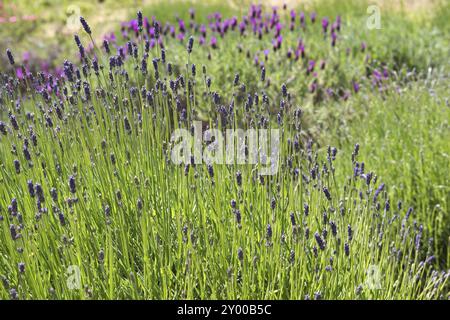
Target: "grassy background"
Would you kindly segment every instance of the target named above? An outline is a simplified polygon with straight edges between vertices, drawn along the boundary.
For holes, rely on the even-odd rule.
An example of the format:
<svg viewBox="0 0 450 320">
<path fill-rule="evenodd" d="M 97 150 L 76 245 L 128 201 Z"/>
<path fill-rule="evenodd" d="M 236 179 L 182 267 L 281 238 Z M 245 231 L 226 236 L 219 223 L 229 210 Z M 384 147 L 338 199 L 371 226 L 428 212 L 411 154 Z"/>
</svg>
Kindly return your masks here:
<svg viewBox="0 0 450 320">
<path fill-rule="evenodd" d="M 247 220 L 257 223 L 244 227 L 244 234 L 231 227 L 222 233 L 219 226 L 225 221 L 232 222 L 225 212 L 231 198 L 240 196 L 230 173 L 219 170 L 217 178 L 228 182 L 212 191 L 206 172 L 201 173 L 200 192 L 189 193 L 191 180 L 184 180 L 181 174 L 173 172 L 167 177 L 160 153 L 149 159 L 137 155 L 148 151 L 142 141 L 127 136 L 122 144 L 139 146 L 139 153 L 132 155 L 130 167 L 119 167 L 118 180 L 108 176 L 115 169 L 109 162 L 105 167 L 99 166 L 80 179 L 85 182 L 85 193 L 92 197 L 101 192 L 103 202 L 110 202 L 119 224 L 128 226 L 123 230 L 105 227 L 100 217 L 103 203 L 84 200 L 75 214 L 85 222 L 81 227 L 69 230 L 76 241 L 93 234 L 102 236 L 77 248 L 61 242 L 58 237 L 64 228 L 57 226 L 46 238 L 41 236 L 27 253 L 41 252 L 37 244 L 48 246 L 52 254 L 66 252 L 63 266 L 49 258 L 46 267 L 61 274 L 62 283 L 65 264 L 85 264 L 82 275 L 90 279 L 89 287 L 100 288 L 98 298 L 133 297 L 164 297 L 213 298 L 260 297 L 262 291 L 266 298 L 303 298 L 295 295 L 299 278 L 308 279 L 308 288 L 314 292 L 308 264 L 302 261 L 297 274 L 287 267 L 287 251 L 276 247 L 274 253 L 264 249 L 260 258 L 265 268 L 241 270 L 244 277 L 253 281 L 254 287 L 240 287 L 238 283 L 207 282 L 216 275 L 226 273 L 229 266 L 239 271 L 240 264 L 236 257 L 236 247 L 243 246 L 250 252 L 246 258 L 250 264 L 253 253 L 259 253 L 264 239 L 264 229 L 270 218 L 252 215 L 250 210 L 243 213 Z M 342 46 L 358 48 L 362 39 L 367 42 L 375 63 L 385 63 L 395 72 L 391 86 L 399 90 L 380 95 L 366 84 L 359 94 L 346 101 L 323 101 L 314 104 L 314 98 L 304 93 L 306 86 L 302 77 L 288 78 L 288 87 L 294 94 L 296 101 L 305 111 L 305 133 L 318 143 L 320 153 L 323 157 L 327 145 L 338 146 L 341 161 L 336 163 L 337 180 L 343 184 L 352 171 L 351 162 L 342 159 L 350 155 L 357 141 L 361 146 L 361 159 L 386 183 L 388 196 L 414 207 L 413 219 L 425 224 L 425 238 L 434 237 L 433 246 L 437 268 L 449 269 L 450 191 L 449 171 L 450 165 L 450 109 L 448 100 L 449 44 L 449 4 L 443 1 L 414 6 L 407 4 L 391 7 L 387 1 L 382 4 L 382 29 L 370 31 L 365 28 L 367 2 L 359 1 L 310 1 L 297 6 L 333 17 L 338 13 L 343 17 L 345 31 Z M 57 64 L 67 57 L 75 56 L 76 49 L 72 37 L 73 31 L 66 28 L 68 5 L 76 4 L 90 23 L 98 40 L 107 32 L 119 29 L 120 22 L 133 17 L 140 7 L 147 16 L 156 15 L 160 20 L 174 19 L 175 13 L 187 18 L 190 3 L 153 3 L 142 1 L 106 1 L 3 1 L 3 9 L 8 15 L 35 14 L 37 21 L 2 25 L 0 31 L 0 50 L 12 47 L 20 62 L 20 53 L 32 49 L 39 65 L 41 59 L 51 57 L 51 62 Z M 261 50 L 257 43 L 234 37 L 207 61 L 207 50 L 193 51 L 192 60 L 206 64 L 217 91 L 230 92 L 234 73 L 239 72 L 244 83 L 254 83 L 259 74 L 236 50 L 238 43 L 251 50 Z M 64 145 L 69 154 L 58 154 L 66 176 L 73 172 L 72 164 L 82 165 L 91 161 L 87 154 L 77 158 L 85 149 L 100 148 L 101 135 L 92 135 L 75 126 L 73 130 L 83 136 L 77 148 L 70 131 L 65 137 Z M 350 272 L 323 276 L 317 281 L 317 289 L 328 283 L 338 284 L 327 292 L 328 297 L 353 298 L 353 291 L 365 274 L 341 259 L 339 267 Z M 183 241 L 180 231 L 185 223 L 201 237 L 197 243 L 207 243 L 209 234 L 232 253 L 231 259 L 222 250 L 222 264 L 204 258 L 216 255 L 207 245 L 195 249 L 192 244 L 181 248 Z M 329 59 L 340 64 L 340 69 L 330 73 L 323 81 L 349 83 L 352 74 L 364 67 L 361 56 L 355 55 L 348 62 L 338 55 Z M 267 68 L 275 85 L 268 89 L 271 96 L 278 97 L 280 82 L 299 72 L 296 66 L 278 68 L 283 58 L 280 54 Z M 243 207 L 255 203 L 261 211 L 267 211 L 270 201 L 265 191 L 253 185 L 247 171 L 246 192 L 242 197 Z M 225 15 L 241 15 L 245 5 L 215 1 L 207 5 L 195 3 L 198 17 L 219 10 Z M 387 270 L 389 291 L 382 294 L 389 298 L 426 298 L 415 288 L 394 289 L 396 270 Z M 38 284 L 54 285 L 54 280 L 38 274 L 39 281 L 26 274 L 30 292 L 47 297 L 46 287 Z M 141 191 L 151 198 L 145 209 L 152 213 L 143 219 L 130 214 Z M 167 55 L 182 66 L 185 44 L 172 42 Z M 3 167 L 2 196 L 2 208 L 7 207 L 11 195 L 4 181 L 15 181 Z M 318 54 L 329 49 L 319 41 L 320 34 L 312 31 L 307 39 Z M 110 247 L 105 268 L 95 261 L 98 250 Z M 274 238 L 278 238 L 289 223 L 286 213 L 274 231 Z M 116 153 L 119 163 L 127 163 L 127 157 L 121 148 L 110 146 L 108 152 Z M 115 190 L 124 187 L 125 211 L 115 201 Z M 171 272 L 180 265 L 188 265 L 193 261 L 189 275 Z M 282 194 L 293 199 L 295 193 L 291 184 L 283 184 Z M 15 264 L 7 264 L 5 255 L 2 273 L 15 274 Z M 287 205 L 294 210 L 300 210 L 304 201 L 297 199 Z M 140 180 L 154 182 L 143 188 L 134 185 L 136 176 Z M 14 263 L 20 259 L 11 246 L 6 248 Z M 54 177 L 54 183 L 67 190 L 67 181 Z M 29 255 L 27 265 L 38 270 L 37 262 Z M 86 296 L 82 290 L 64 297 L 78 298 Z M 4 157 L 1 164 L 12 170 L 11 159 Z M 322 204 L 323 196 L 313 192 L 310 197 Z M 354 219 L 359 220 L 369 209 L 362 208 Z M 49 155 L 53 153 L 51 146 L 43 146 L 43 153 Z M 2 144 L 2 155 L 9 153 L 9 145 Z M 27 202 L 23 206 L 31 212 L 35 203 Z M 43 179 L 42 173 L 33 172 L 35 180 Z M 116 263 L 111 262 L 122 253 L 125 258 Z M 149 249 L 161 249 L 161 255 L 154 255 Z M 368 294 L 364 298 L 376 298 L 382 293 Z M 137 278 L 129 271 L 138 265 Z M 3 53 L 1 69 L 7 64 Z M 0 291 L 0 297 L 7 297 L 7 291 Z M 341 226 L 344 230 L 347 222 L 356 222 L 343 220 Z M 398 226 L 390 234 L 394 240 Z M 316 208 L 313 214 L 320 215 L 320 208 Z M 201 212 L 200 220 L 196 219 L 196 211 Z M 170 283 L 173 292 L 165 292 Z M 40 135 L 52 138 L 43 130 Z M 169 222 L 162 221 L 157 215 L 165 217 Z M 361 264 L 368 262 L 357 256 Z M 13 281 L 22 281 L 19 274 Z M 97 162 L 105 160 L 98 154 Z M 179 238 L 169 239 L 174 233 Z M 4 228 L 5 243 L 8 235 Z"/>
</svg>

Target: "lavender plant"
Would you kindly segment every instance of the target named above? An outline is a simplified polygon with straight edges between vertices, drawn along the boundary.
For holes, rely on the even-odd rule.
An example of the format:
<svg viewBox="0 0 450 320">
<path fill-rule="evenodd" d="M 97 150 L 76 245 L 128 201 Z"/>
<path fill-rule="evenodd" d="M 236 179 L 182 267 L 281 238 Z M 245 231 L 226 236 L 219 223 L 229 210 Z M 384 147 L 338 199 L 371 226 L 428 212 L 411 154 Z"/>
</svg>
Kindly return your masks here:
<svg viewBox="0 0 450 320">
<path fill-rule="evenodd" d="M 107 40 L 100 44 L 95 41 L 94 32 L 84 18 L 79 19 L 94 49 L 87 51 L 80 37 L 75 36 L 80 62 L 64 61 L 62 77 L 41 73 L 28 73 L 22 79 L 9 73 L 1 76 L 1 101 L 8 115 L 0 124 L 0 240 L 0 271 L 3 281 L 0 297 L 15 299 L 239 299 L 410 299 L 447 299 L 449 273 L 438 264 L 425 226 L 411 216 L 414 209 L 407 204 L 395 205 L 387 184 L 366 166 L 359 153 L 368 146 L 355 143 L 352 152 L 341 152 L 335 147 L 320 148 L 305 128 L 304 109 L 296 103 L 307 93 L 318 94 L 333 85 L 317 73 L 316 60 L 304 52 L 306 42 L 302 40 L 288 58 L 289 62 L 302 59 L 303 85 L 282 78 L 269 87 L 273 65 L 256 63 L 253 80 L 242 76 L 239 69 L 222 77 L 208 70 L 226 43 L 227 33 L 238 32 L 248 47 L 256 48 L 259 39 L 273 38 L 271 51 L 260 56 L 279 55 L 284 45 L 281 20 L 287 19 L 290 33 L 297 28 L 317 28 L 338 61 L 342 56 L 334 50 L 339 45 L 340 19 L 318 18 L 314 12 L 307 21 L 304 12 L 281 15 L 275 9 L 265 18 L 261 7 L 253 6 L 241 22 L 236 19 L 224 20 L 216 13 L 208 27 L 179 20 L 177 27 L 148 19 L 138 12 L 136 21 L 124 26 L 124 32 L 132 28 L 134 34 L 123 47 Z M 202 129 L 215 129 L 222 133 L 227 129 L 279 129 L 279 170 L 273 175 L 262 175 L 260 165 L 242 164 L 197 163 L 195 157 L 189 162 L 176 164 L 171 160 L 172 132 L 183 127 L 194 135 L 195 121 L 201 121 Z M 388 76 L 372 74 L 366 81 L 389 92 Z M 356 95 L 359 91 L 359 80 L 352 79 L 349 85 Z M 74 266 L 79 272 L 75 282 L 69 272 Z M 13 51 L 7 51 L 8 59 L 14 64 Z M 202 140 L 202 149 L 206 151 L 211 144 Z M 165 40 L 172 36 L 182 47 Z M 206 53 L 211 60 L 198 59 Z M 206 32 L 213 33 L 207 42 Z"/>
</svg>

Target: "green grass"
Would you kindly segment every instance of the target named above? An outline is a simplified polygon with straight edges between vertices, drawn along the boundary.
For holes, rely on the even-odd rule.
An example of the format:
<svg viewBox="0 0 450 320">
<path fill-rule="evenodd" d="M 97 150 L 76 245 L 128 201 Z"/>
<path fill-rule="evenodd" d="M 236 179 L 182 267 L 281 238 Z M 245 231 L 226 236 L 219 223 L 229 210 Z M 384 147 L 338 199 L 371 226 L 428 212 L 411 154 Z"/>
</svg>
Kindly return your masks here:
<svg viewBox="0 0 450 320">
<path fill-rule="evenodd" d="M 434 238 L 433 249 L 441 265 L 449 269 L 450 258 L 448 251 L 450 217 L 449 213 L 450 183 L 448 172 L 450 165 L 450 150 L 448 142 L 450 137 L 450 111 L 445 86 L 441 83 L 433 84 L 428 81 L 421 81 L 409 85 L 398 94 L 394 93 L 384 99 L 375 96 L 362 98 L 349 104 L 346 109 L 357 113 L 350 121 L 340 124 L 341 127 L 350 129 L 342 135 L 340 141 L 336 139 L 335 143 L 348 152 L 352 151 L 349 147 L 351 141 L 358 141 L 363 146 L 361 154 L 366 160 L 366 164 L 375 170 L 380 178 L 392 186 L 391 193 L 398 199 L 407 199 L 415 209 L 414 217 L 426 224 L 430 237 Z"/>
</svg>

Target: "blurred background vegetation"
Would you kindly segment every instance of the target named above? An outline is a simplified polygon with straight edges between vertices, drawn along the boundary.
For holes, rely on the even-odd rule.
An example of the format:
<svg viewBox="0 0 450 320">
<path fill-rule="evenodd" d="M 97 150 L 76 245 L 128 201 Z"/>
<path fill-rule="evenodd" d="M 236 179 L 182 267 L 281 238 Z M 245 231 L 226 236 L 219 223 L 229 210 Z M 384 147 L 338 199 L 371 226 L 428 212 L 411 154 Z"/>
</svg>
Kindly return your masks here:
<svg viewBox="0 0 450 320">
<path fill-rule="evenodd" d="M 79 32 L 80 27 L 78 17 L 81 15 L 85 17 L 93 29 L 96 38 L 101 39 L 108 33 L 120 30 L 121 23 L 135 17 L 137 10 L 141 10 L 149 17 L 153 16 L 162 21 L 175 21 L 176 17 L 188 19 L 189 8 L 195 7 L 197 18 L 206 22 L 208 14 L 219 11 L 226 17 L 235 15 L 239 18 L 246 13 L 250 4 L 258 1 L 240 0 L 218 0 L 196 1 L 168 0 L 90 0 L 0 0 L 0 52 L 4 53 L 7 47 L 13 48 L 17 60 L 39 68 L 45 68 L 61 64 L 63 60 L 74 56 L 76 52 L 72 35 Z M 297 8 L 309 11 L 315 10 L 322 15 L 334 16 L 340 14 L 344 17 L 352 17 L 350 26 L 354 31 L 356 36 L 362 33 L 377 46 L 380 56 L 391 54 L 391 58 L 407 64 L 412 70 L 418 62 L 430 65 L 429 51 L 419 50 L 431 46 L 449 47 L 450 20 L 450 8 L 449 1 L 442 0 L 372 1 L 306 0 L 302 1 L 294 0 L 280 1 L 270 0 L 261 2 L 267 6 L 288 4 L 289 8 Z M 368 15 L 367 6 L 374 3 L 381 7 L 384 33 L 371 32 L 361 27 Z M 1 54 L 0 72 L 8 67 L 5 55 Z M 432 41 L 437 37 L 441 37 L 443 41 Z M 442 53 L 442 48 L 434 51 Z"/>
</svg>

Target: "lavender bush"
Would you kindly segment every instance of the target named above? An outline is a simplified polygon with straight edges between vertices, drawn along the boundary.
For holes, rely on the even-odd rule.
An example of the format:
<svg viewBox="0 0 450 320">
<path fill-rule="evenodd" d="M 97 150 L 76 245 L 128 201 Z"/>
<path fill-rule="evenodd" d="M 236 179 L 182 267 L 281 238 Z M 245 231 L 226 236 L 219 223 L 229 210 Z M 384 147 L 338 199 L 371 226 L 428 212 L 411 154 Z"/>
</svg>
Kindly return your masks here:
<svg viewBox="0 0 450 320">
<path fill-rule="evenodd" d="M 218 13 L 211 16 L 207 25 L 196 24 L 194 11 L 190 12 L 191 21 L 178 20 L 177 26 L 150 18 L 138 12 L 136 19 L 123 25 L 123 44 L 110 38 L 99 43 L 87 19 L 80 18 L 85 35 L 74 35 L 79 62 L 65 60 L 61 77 L 48 73 L 3 74 L 1 78 L 1 103 L 5 114 L 0 123 L 0 210 L 1 298 L 26 299 L 305 299 L 447 299 L 448 277 L 441 239 L 431 239 L 429 222 L 415 212 L 423 210 L 393 197 L 389 185 L 369 167 L 359 153 L 371 147 L 352 139 L 351 150 L 320 144 L 310 129 L 312 120 L 305 121 L 306 108 L 301 101 L 340 103 L 369 91 L 380 100 L 399 95 L 397 82 L 391 80 L 394 70 L 368 57 L 366 44 L 358 43 L 348 48 L 340 35 L 344 26 L 341 18 L 275 8 L 266 12 L 260 6 L 252 6 L 244 19 L 224 18 Z M 178 165 L 171 160 L 173 131 L 182 128 L 194 134 L 194 121 L 201 121 L 202 130 L 272 129 L 280 131 L 278 170 L 274 175 L 262 175 L 260 165 L 186 162 Z M 238 42 L 243 45 L 232 48 L 235 65 L 220 60 L 228 44 Z M 17 64 L 12 48 L 5 53 L 11 64 Z M 203 141 L 201 147 L 206 151 L 213 144 Z M 316 34 L 316 42 L 307 41 L 310 34 Z M 244 154 L 250 157 L 249 146 L 244 145 Z M 361 60 L 356 67 L 349 62 Z"/>
</svg>

